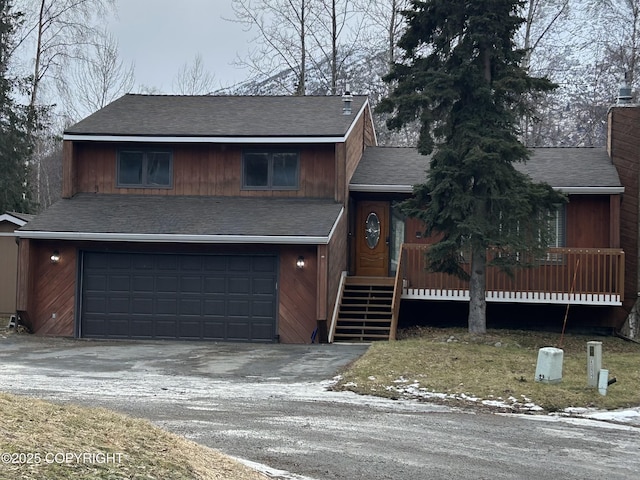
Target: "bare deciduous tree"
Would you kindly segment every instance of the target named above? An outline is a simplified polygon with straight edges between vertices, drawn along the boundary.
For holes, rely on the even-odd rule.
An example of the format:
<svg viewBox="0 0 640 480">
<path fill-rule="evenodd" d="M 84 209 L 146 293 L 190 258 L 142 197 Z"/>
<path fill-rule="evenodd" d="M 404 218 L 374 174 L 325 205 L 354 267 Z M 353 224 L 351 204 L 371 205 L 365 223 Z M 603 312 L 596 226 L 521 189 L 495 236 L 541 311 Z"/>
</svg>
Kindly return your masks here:
<svg viewBox="0 0 640 480">
<path fill-rule="evenodd" d="M 118 42 L 108 31 L 102 31 L 96 39 L 96 43 L 92 43 L 86 50 L 81 52 L 78 58 L 69 65 L 68 73 L 63 81 L 58 81 L 58 89 L 64 102 L 67 117 L 72 120 L 77 120 L 101 108 L 122 95 L 131 91 L 134 85 L 134 64 L 125 65 L 119 56 Z"/>
<path fill-rule="evenodd" d="M 184 63 L 173 83 L 173 87 L 176 92 L 183 95 L 200 95 L 209 93 L 213 90 L 214 76 L 209 72 L 205 70 L 203 62 L 202 56 L 199 52 L 194 58 L 191 64 Z"/>
<path fill-rule="evenodd" d="M 78 56 L 79 51 L 85 46 L 93 43 L 95 34 L 98 30 L 95 19 L 104 15 L 114 6 L 114 0 L 22 0 L 25 10 L 28 14 L 20 43 L 24 44 L 29 43 L 33 45 L 31 58 L 33 62 L 30 91 L 30 105 L 34 106 L 40 101 L 39 93 L 42 82 L 48 76 L 57 76 L 62 73 L 68 59 Z"/>
<path fill-rule="evenodd" d="M 256 30 L 256 36 L 253 41 L 254 47 L 246 57 L 238 60 L 238 64 L 249 69 L 251 76 L 257 80 L 269 78 L 277 82 L 280 77 L 285 81 L 289 80 L 289 75 L 279 76 L 284 71 L 293 72 L 296 82 L 291 86 L 280 81 L 280 87 L 284 92 L 302 95 L 306 93 L 307 58 L 308 49 L 307 45 L 311 18 L 310 9 L 311 0 L 233 0 L 232 6 L 236 17 L 235 21 L 241 24 L 248 30 Z"/>
</svg>

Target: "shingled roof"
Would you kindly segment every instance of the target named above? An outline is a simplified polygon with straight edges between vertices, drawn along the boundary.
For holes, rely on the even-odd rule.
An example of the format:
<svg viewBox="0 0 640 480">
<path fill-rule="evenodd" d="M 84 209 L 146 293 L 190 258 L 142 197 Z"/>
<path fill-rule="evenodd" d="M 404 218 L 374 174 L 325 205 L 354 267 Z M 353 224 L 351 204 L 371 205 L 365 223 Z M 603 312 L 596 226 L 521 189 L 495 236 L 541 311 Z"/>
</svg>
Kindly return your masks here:
<svg viewBox="0 0 640 480">
<path fill-rule="evenodd" d="M 583 188 L 585 194 L 590 190 L 595 192 L 599 189 L 622 191 L 622 186 L 618 174 L 605 149 L 597 148 L 533 148 L 531 152 L 531 158 L 525 163 L 516 163 L 516 168 L 530 176 L 533 181 L 547 183 L 557 189 L 576 192 Z M 429 169 L 430 157 L 419 154 L 415 148 L 390 147 L 370 147 L 365 150 L 363 157 L 350 182 L 350 190 L 355 191 L 383 191 L 403 193 L 411 193 L 413 185 L 423 182 Z"/>
<path fill-rule="evenodd" d="M 86 136 L 221 137 L 344 137 L 367 102 L 367 96 L 353 96 L 352 114 L 343 115 L 343 102 L 341 96 L 184 96 L 127 94 L 64 131 L 65 137 L 76 139 Z"/>
<path fill-rule="evenodd" d="M 103 194 L 78 194 L 72 198 L 60 200 L 19 230 L 20 236 L 26 238 L 46 238 L 72 240 L 104 240 L 218 243 L 326 243 L 338 218 L 343 210 L 343 206 L 330 200 L 316 199 L 185 196 L 166 196 Z"/>
</svg>

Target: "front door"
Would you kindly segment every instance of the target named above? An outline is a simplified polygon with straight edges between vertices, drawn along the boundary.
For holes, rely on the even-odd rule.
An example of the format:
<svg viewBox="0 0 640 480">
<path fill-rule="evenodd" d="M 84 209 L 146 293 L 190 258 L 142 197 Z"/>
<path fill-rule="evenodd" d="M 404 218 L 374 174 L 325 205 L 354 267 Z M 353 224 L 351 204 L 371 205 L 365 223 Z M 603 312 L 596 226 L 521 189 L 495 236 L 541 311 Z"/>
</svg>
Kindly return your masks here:
<svg viewBox="0 0 640 480">
<path fill-rule="evenodd" d="M 355 275 L 362 276 L 389 276 L 389 217 L 390 203 L 383 201 L 359 201 L 357 206 L 356 225 L 355 229 L 356 245 Z"/>
</svg>

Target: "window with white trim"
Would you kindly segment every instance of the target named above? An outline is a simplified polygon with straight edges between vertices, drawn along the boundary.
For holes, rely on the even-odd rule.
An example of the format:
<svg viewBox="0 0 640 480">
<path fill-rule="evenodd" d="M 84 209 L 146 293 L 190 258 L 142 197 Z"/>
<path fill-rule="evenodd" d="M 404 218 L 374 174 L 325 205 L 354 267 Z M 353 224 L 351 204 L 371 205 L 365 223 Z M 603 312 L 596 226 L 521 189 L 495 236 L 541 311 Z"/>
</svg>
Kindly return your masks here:
<svg viewBox="0 0 640 480">
<path fill-rule="evenodd" d="M 563 204 L 555 211 L 550 220 L 548 225 L 549 231 L 549 237 L 550 239 L 548 247 L 566 247 L 566 205 Z"/>
<path fill-rule="evenodd" d="M 117 186 L 127 188 L 170 188 L 172 185 L 172 152 L 164 150 L 130 149 L 122 149 L 118 151 L 117 168 Z"/>
</svg>

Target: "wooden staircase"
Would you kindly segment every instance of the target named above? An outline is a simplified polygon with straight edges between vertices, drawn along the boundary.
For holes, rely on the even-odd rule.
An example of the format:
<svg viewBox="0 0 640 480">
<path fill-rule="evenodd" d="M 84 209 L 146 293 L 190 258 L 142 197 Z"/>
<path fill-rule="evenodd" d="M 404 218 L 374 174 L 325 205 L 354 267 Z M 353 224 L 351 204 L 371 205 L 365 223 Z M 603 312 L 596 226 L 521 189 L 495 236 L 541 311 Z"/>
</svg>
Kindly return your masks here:
<svg viewBox="0 0 640 480">
<path fill-rule="evenodd" d="M 333 336 L 333 342 L 365 342 L 377 340 L 389 340 L 392 326 L 394 288 L 395 282 L 394 278 L 378 277 L 346 277 L 343 290 L 339 301 Z"/>
</svg>

